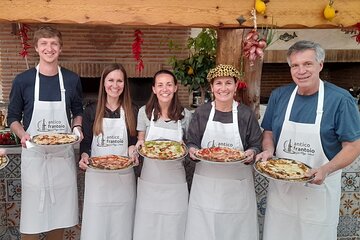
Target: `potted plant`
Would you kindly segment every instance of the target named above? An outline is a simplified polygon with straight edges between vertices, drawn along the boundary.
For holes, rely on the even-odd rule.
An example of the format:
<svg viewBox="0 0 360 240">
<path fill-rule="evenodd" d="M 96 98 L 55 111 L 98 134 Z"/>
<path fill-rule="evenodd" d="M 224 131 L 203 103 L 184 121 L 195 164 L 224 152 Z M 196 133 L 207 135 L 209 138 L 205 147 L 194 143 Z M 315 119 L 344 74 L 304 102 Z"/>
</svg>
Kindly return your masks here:
<svg viewBox="0 0 360 240">
<path fill-rule="evenodd" d="M 189 52 L 189 56 L 185 59 L 178 59 L 174 56 L 170 58 L 170 65 L 172 66 L 174 74 L 181 83 L 182 84 L 189 87 L 189 91 L 193 93 L 194 97 L 193 104 L 195 106 L 199 104 L 204 103 L 206 90 L 209 90 L 209 84 L 206 78 L 209 70 L 215 66 L 217 37 L 215 29 L 209 29 L 205 28 L 195 37 L 189 37 L 186 48 Z M 169 45 L 171 49 L 175 48 L 171 41 Z"/>
</svg>

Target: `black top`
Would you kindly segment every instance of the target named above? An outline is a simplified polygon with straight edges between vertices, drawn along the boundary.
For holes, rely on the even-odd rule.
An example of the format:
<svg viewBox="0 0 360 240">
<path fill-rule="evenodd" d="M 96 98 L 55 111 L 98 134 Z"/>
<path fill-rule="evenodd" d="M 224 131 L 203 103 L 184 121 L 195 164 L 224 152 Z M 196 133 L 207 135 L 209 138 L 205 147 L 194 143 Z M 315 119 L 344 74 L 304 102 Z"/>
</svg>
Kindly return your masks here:
<svg viewBox="0 0 360 240">
<path fill-rule="evenodd" d="M 80 153 L 86 152 L 90 157 L 91 155 L 91 148 L 93 136 L 93 125 L 95 118 L 96 111 L 96 107 L 97 103 L 91 103 L 86 106 L 84 113 L 83 122 L 83 130 L 84 138 L 82 141 L 80 145 Z M 113 111 L 107 108 L 105 108 L 105 113 L 104 117 L 107 118 L 120 118 L 120 106 L 117 110 Z M 135 145 L 137 141 L 137 136 L 130 136 L 129 131 L 127 128 L 128 141 L 128 145 Z M 136 121 L 138 110 L 138 109 L 134 104 L 133 106 L 134 118 Z"/>
<path fill-rule="evenodd" d="M 8 108 L 8 112 L 7 121 L 9 127 L 13 121 L 22 121 L 25 131 L 28 128 L 31 120 L 34 106 L 34 95 L 36 71 L 35 67 L 28 70 L 16 76 L 12 84 L 12 88 L 10 94 L 10 100 Z M 70 125 L 71 117 L 81 116 L 83 113 L 81 82 L 79 76 L 75 73 L 62 67 L 61 70 L 64 82 L 66 107 L 68 120 Z M 59 75 L 57 74 L 53 76 L 46 76 L 39 73 L 39 100 L 44 101 L 60 101 L 61 97 L 59 79 Z"/>
<path fill-rule="evenodd" d="M 243 144 L 244 150 L 246 150 L 250 148 L 255 150 L 258 154 L 261 149 L 262 133 L 257 120 L 253 111 L 247 106 L 243 104 L 239 104 L 237 108 L 238 112 L 238 126 L 241 139 Z M 190 147 L 201 148 L 201 143 L 209 117 L 212 105 L 210 103 L 206 103 L 197 108 L 192 116 L 188 131 L 188 146 Z M 215 111 L 214 117 L 213 121 L 224 123 L 233 123 L 232 111 L 228 112 L 223 112 L 216 110 Z"/>
</svg>

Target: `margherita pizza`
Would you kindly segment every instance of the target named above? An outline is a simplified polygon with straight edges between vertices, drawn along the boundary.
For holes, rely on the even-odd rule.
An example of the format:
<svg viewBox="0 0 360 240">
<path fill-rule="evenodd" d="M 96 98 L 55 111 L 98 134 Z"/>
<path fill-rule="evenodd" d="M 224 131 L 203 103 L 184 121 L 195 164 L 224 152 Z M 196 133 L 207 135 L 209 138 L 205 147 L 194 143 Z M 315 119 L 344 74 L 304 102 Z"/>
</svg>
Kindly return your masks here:
<svg viewBox="0 0 360 240">
<path fill-rule="evenodd" d="M 89 162 L 90 166 L 97 169 L 112 170 L 116 170 L 123 169 L 129 167 L 134 163 L 128 159 L 130 158 L 116 155 L 106 155 L 104 156 L 93 157 L 89 158 Z"/>
<path fill-rule="evenodd" d="M 40 134 L 33 137 L 32 140 L 35 144 L 42 145 L 55 145 L 70 144 L 75 142 L 78 140 L 78 136 L 74 135 L 76 134 L 57 133 L 52 133 L 48 134 Z"/>
<path fill-rule="evenodd" d="M 155 140 L 157 141 L 145 141 L 143 146 L 139 149 L 139 153 L 144 157 L 161 160 L 170 160 L 179 159 L 185 157 L 187 153 L 185 145 L 179 142 L 173 141 L 159 140 Z"/>
<path fill-rule="evenodd" d="M 266 175 L 276 179 L 289 180 L 302 181 L 309 180 L 309 178 L 305 176 L 306 172 L 311 169 L 310 167 L 305 164 L 295 160 L 289 159 L 284 159 L 280 158 L 278 159 L 270 159 L 266 161 L 257 161 L 255 164 L 255 168 L 262 173 Z"/>
<path fill-rule="evenodd" d="M 204 148 L 196 151 L 194 155 L 200 160 L 205 160 L 217 162 L 233 162 L 242 160 L 246 158 L 244 152 L 240 150 L 226 147 L 212 147 L 210 148 Z"/>
</svg>

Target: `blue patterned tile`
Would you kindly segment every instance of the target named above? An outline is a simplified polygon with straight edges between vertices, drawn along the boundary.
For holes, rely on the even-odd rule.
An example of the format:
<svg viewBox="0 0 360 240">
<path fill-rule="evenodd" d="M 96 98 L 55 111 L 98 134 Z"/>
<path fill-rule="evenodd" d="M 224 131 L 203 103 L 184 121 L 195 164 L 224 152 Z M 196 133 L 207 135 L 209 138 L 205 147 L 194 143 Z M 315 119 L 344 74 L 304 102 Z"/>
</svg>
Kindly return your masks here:
<svg viewBox="0 0 360 240">
<path fill-rule="evenodd" d="M 20 178 L 21 174 L 21 168 L 20 170 L 21 162 L 21 155 L 19 154 L 9 154 L 8 156 L 10 160 L 9 159 L 9 164 L 3 169 L 3 173 L 5 178 Z"/>
<path fill-rule="evenodd" d="M 0 203 L 4 203 L 6 200 L 6 188 L 5 179 L 0 178 Z"/>
<path fill-rule="evenodd" d="M 257 196 L 267 195 L 266 194 L 269 182 L 268 179 L 258 173 L 255 173 L 255 189 Z"/>
<path fill-rule="evenodd" d="M 346 172 L 360 172 L 360 155 L 354 162 L 342 170 L 344 170 Z"/>
<path fill-rule="evenodd" d="M 20 233 L 18 228 L 16 227 L 5 227 L 1 229 L 0 230 L 0 239 L 3 240 L 19 240 L 20 238 Z"/>
<path fill-rule="evenodd" d="M 257 205 L 258 211 L 258 215 L 263 216 L 265 215 L 266 205 L 266 199 L 267 199 L 266 195 L 261 197 L 258 200 Z"/>
<path fill-rule="evenodd" d="M 17 201 L 21 201 L 21 180 L 19 179 L 8 179 L 7 182 L 7 200 L 8 202 Z"/>
<path fill-rule="evenodd" d="M 358 233 L 360 228 L 360 220 L 359 218 L 355 218 L 351 216 L 346 215 L 344 216 L 340 216 L 338 228 L 337 227 L 338 233 L 338 237 L 343 237 L 354 236 L 358 235 L 359 237 Z"/>
<path fill-rule="evenodd" d="M 6 204 L 6 209 L 7 225 L 8 227 L 12 227 L 17 226 L 17 228 L 20 224 L 20 202 L 12 202 Z"/>
<path fill-rule="evenodd" d="M 4 203 L 0 203 L 0 227 L 5 227 L 7 226 L 6 219 L 6 204 Z"/>
<path fill-rule="evenodd" d="M 342 179 L 342 191 L 345 192 L 359 192 L 360 190 L 360 172 L 344 172 L 343 171 L 341 181 Z"/>
</svg>

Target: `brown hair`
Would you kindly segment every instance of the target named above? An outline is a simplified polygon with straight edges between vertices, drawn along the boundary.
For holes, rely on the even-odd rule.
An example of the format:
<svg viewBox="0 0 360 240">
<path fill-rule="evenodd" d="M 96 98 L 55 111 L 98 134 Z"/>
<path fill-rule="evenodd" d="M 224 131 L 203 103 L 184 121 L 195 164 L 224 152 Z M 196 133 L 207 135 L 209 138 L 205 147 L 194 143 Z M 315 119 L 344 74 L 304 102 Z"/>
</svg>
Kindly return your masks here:
<svg viewBox="0 0 360 240">
<path fill-rule="evenodd" d="M 102 73 L 100 82 L 96 112 L 93 128 L 93 132 L 97 135 L 103 132 L 102 125 L 103 127 L 103 120 L 105 112 L 105 108 L 107 96 L 107 94 L 105 90 L 104 83 L 106 77 L 111 71 L 119 70 L 123 73 L 124 77 L 124 88 L 122 93 L 119 97 L 119 101 L 120 105 L 124 110 L 125 114 L 125 119 L 127 128 L 131 136 L 136 136 L 137 132 L 136 131 L 136 121 L 133 110 L 129 87 L 129 84 L 126 71 L 122 65 L 118 63 L 114 63 L 105 67 Z"/>
<path fill-rule="evenodd" d="M 61 32 L 54 28 L 50 26 L 44 26 L 40 28 L 34 32 L 33 41 L 34 46 L 37 46 L 38 40 L 41 38 L 51 38 L 58 37 L 61 48 L 63 45 L 62 36 Z"/>
<path fill-rule="evenodd" d="M 178 95 L 178 92 L 176 91 L 171 101 L 169 108 L 168 117 L 172 120 L 176 121 L 180 120 L 184 118 L 184 116 L 182 113 L 184 109 L 181 105 Z M 146 105 L 145 110 L 148 119 L 151 119 L 151 115 L 153 110 L 154 110 L 154 120 L 155 122 L 158 118 L 160 112 L 161 114 L 161 108 L 159 104 L 157 96 L 152 92 L 149 100 Z M 156 79 L 158 75 L 163 74 L 167 74 L 171 76 L 172 76 L 175 85 L 177 85 L 177 80 L 174 74 L 171 72 L 167 70 L 159 70 L 159 71 L 155 73 L 154 78 L 153 76 L 152 86 L 155 86 Z"/>
</svg>

